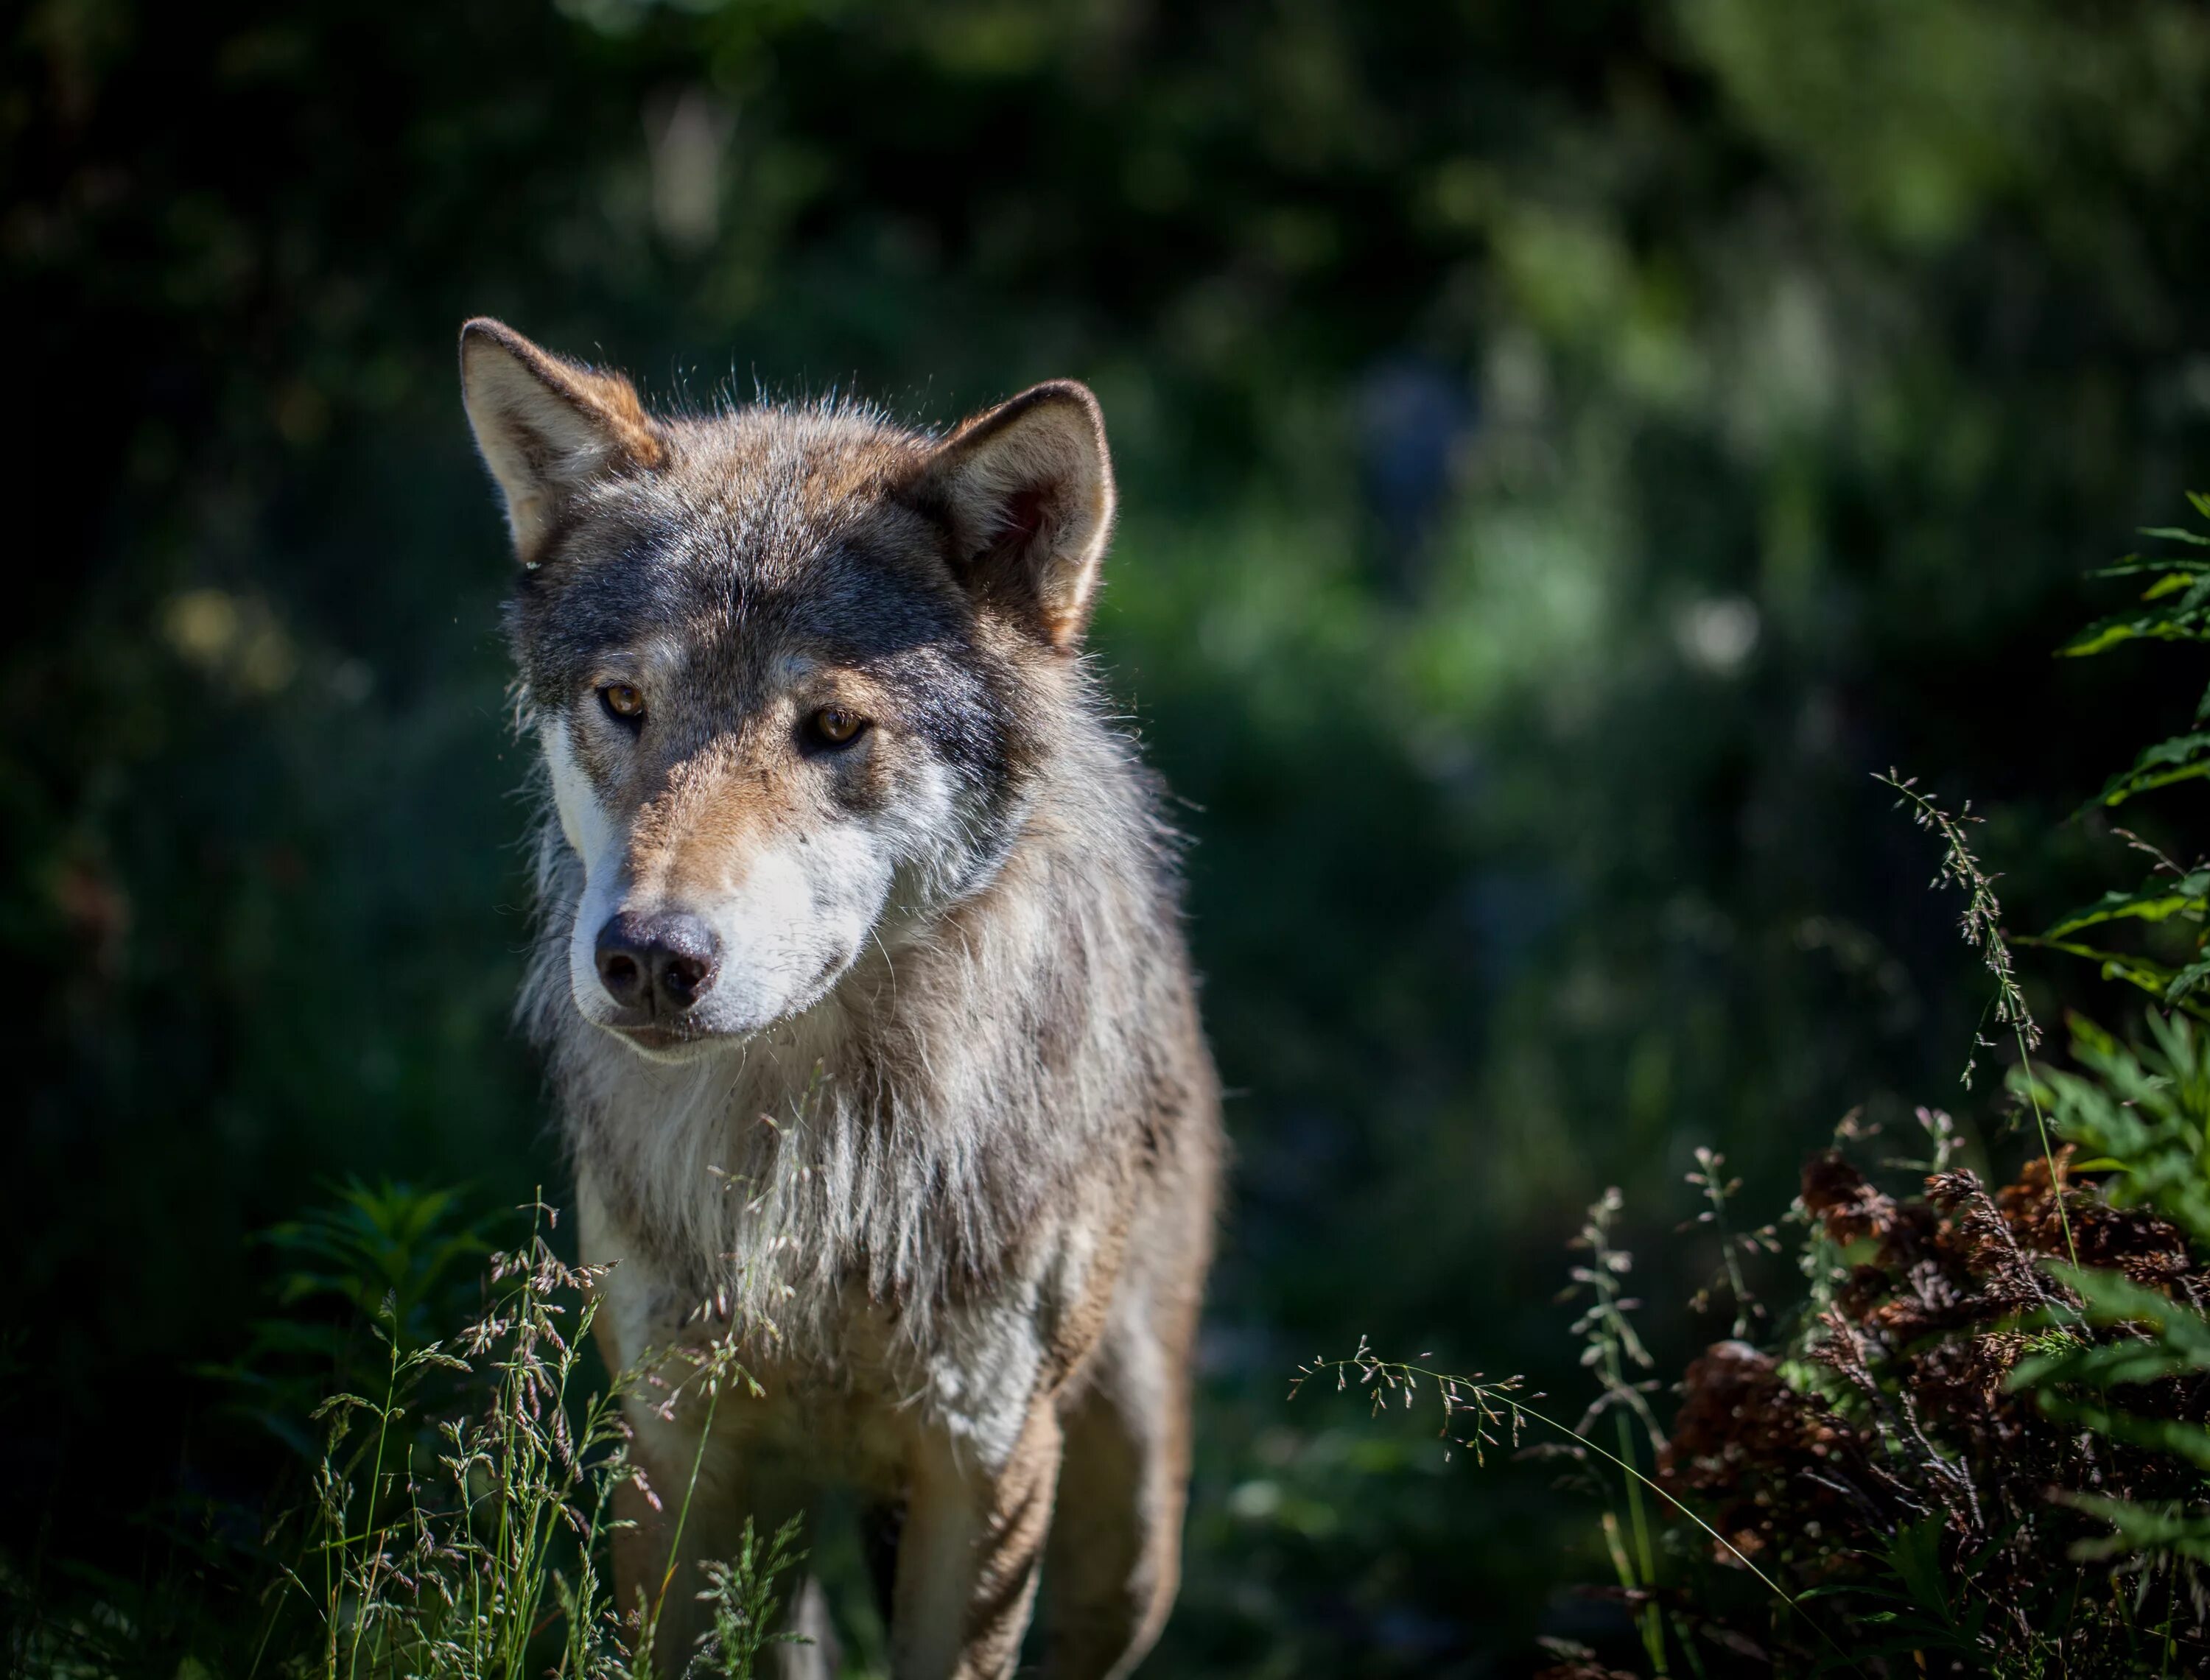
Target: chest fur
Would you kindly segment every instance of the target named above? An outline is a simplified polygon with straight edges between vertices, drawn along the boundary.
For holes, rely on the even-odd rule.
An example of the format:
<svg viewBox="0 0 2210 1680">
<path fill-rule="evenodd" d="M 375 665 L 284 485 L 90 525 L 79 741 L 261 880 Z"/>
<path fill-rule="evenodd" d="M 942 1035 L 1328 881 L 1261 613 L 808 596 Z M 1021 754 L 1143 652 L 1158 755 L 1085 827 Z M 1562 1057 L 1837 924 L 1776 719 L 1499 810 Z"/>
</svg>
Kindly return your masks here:
<svg viewBox="0 0 2210 1680">
<path fill-rule="evenodd" d="M 1066 1329 L 1108 1283 L 1096 1245 L 1081 1225 L 1056 1232 L 1029 1265 L 916 1316 L 877 1299 L 854 1278 L 782 1321 L 757 1319 L 740 1330 L 640 1241 L 602 1198 L 588 1171 L 579 1177 L 580 1240 L 585 1262 L 607 1268 L 600 1291 L 598 1329 L 610 1364 L 678 1383 L 711 1342 L 736 1334 L 736 1358 L 754 1385 L 727 1384 L 712 1415 L 716 1436 L 799 1457 L 860 1485 L 894 1483 L 918 1430 L 948 1436 L 957 1452 L 985 1467 L 1002 1466 L 1012 1451 L 1039 1394 L 1064 1376 Z M 685 1434 L 703 1425 L 702 1396 L 694 1391 L 646 1425 L 669 1424 Z"/>
</svg>

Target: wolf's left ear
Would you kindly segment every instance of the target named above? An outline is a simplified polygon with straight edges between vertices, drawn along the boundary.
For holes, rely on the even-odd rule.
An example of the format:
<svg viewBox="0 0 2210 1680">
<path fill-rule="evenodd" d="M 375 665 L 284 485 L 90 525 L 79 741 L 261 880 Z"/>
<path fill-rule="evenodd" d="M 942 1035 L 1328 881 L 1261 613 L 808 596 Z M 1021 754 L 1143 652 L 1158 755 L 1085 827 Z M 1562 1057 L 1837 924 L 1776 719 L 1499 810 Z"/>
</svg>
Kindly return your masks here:
<svg viewBox="0 0 2210 1680">
<path fill-rule="evenodd" d="M 619 374 L 596 371 L 552 354 L 498 321 L 477 317 L 461 329 L 460 354 L 463 400 L 480 452 L 504 494 L 516 555 L 525 566 L 536 564 L 564 498 L 602 476 L 657 467 L 664 458 L 666 444 L 629 382 Z"/>
<path fill-rule="evenodd" d="M 1058 381 L 1040 385 L 966 422 L 927 459 L 914 486 L 918 501 L 944 519 L 951 530 L 960 579 L 977 597 L 1032 628 L 1054 649 L 1078 646 L 1087 623 L 1114 513 L 1115 494 L 1101 409 L 1090 390 L 1077 382 Z"/>
</svg>

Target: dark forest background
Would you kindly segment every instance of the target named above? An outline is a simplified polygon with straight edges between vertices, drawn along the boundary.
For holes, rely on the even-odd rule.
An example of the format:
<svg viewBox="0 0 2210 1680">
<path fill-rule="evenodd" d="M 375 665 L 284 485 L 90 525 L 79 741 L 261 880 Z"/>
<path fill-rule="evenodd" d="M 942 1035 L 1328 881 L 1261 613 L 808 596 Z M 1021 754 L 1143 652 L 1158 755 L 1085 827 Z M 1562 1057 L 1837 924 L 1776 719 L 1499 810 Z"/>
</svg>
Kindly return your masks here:
<svg viewBox="0 0 2210 1680">
<path fill-rule="evenodd" d="M 0 298 L 11 416 L 0 725 L 0 904 L 10 1083 L 0 1262 L 0 1549 L 14 1569 L 145 1575 L 191 1511 L 261 1508 L 288 1459 L 205 1369 L 240 1358 L 275 1268 L 253 1237 L 349 1176 L 461 1186 L 485 1209 L 561 1189 L 538 1074 L 507 1021 L 525 929 L 523 754 L 506 728 L 501 526 L 458 407 L 452 344 L 463 316 L 494 312 L 552 347 L 628 368 L 657 402 L 848 389 L 940 424 L 1045 376 L 1086 378 L 1105 402 L 1126 501 L 1095 646 L 1193 836 L 1190 920 L 1239 1156 L 1207 1338 L 1199 1467 L 1183 1606 L 1150 1673 L 1255 1676 L 1524 1673 L 1541 1633 L 1605 1640 L 1624 1624 L 1570 1587 L 1610 1575 L 1591 1511 L 1548 1462 L 1470 1465 L 1330 1395 L 1283 1399 L 1297 1360 L 1374 1341 L 1587 1397 L 1556 1295 L 1584 1204 L 1622 1185 L 1650 1340 L 1676 1360 L 1727 1328 L 1683 1304 L 1714 1261 L 1683 1178 L 1699 1144 L 1725 1151 L 1755 1219 L 1785 1207 L 1798 1161 L 1845 1114 L 1942 1102 L 1999 1135 L 1998 1080 L 1957 1087 L 1979 999 L 1929 850 L 1871 776 L 1892 765 L 1990 816 L 1981 838 L 2021 929 L 2127 877 L 2122 847 L 2092 824 L 2024 845 L 2101 785 L 2116 705 L 2184 716 L 2195 693 L 2049 653 L 2104 598 L 2081 577 L 2210 477 L 2210 13 L 2176 0 L 1717 0 L 1524 6 L 1492 0 L 444 0 L 444 4 L 48 0 L 10 9 L 0 90 Z M 2044 1020 L 2084 978 L 2028 968 Z"/>
</svg>

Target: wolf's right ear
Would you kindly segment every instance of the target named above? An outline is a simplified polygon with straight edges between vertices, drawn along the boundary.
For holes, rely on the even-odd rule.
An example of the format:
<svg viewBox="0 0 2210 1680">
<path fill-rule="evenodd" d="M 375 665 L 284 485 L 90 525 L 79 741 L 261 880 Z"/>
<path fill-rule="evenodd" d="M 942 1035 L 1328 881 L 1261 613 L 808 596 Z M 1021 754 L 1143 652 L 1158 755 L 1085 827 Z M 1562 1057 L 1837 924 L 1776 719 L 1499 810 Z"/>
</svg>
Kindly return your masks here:
<svg viewBox="0 0 2210 1680">
<path fill-rule="evenodd" d="M 666 458 L 664 437 L 643 410 L 632 385 L 619 374 L 600 372 L 551 354 L 498 321 L 479 317 L 464 324 L 459 342 L 463 400 L 479 449 L 504 495 L 516 556 L 526 567 L 537 564 L 563 499 L 599 477 L 655 467 Z"/>
</svg>

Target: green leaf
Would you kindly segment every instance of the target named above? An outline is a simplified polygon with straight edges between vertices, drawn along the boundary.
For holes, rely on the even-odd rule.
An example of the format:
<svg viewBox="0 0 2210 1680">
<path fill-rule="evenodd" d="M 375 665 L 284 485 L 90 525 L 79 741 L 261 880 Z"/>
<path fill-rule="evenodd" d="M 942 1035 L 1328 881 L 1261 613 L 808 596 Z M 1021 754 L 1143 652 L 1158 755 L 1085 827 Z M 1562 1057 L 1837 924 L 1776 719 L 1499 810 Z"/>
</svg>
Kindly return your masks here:
<svg viewBox="0 0 2210 1680">
<path fill-rule="evenodd" d="M 2017 937 L 2013 942 L 2020 946 L 2055 950 L 2098 963 L 2103 978 L 2121 980 L 2141 989 L 2171 1007 L 2179 1009 L 2198 1020 L 2210 1021 L 2210 1011 L 2200 1000 L 2184 994 L 2171 996 L 2171 990 L 2184 972 L 2191 972 L 2195 964 L 2184 972 L 2142 958 L 2092 947 L 2067 940 L 2031 936 Z"/>
<path fill-rule="evenodd" d="M 2159 1291 L 2135 1282 L 2121 1273 L 2080 1268 L 2054 1261 L 2050 1268 L 2054 1275 L 2080 1295 L 2086 1320 L 2100 1326 L 2135 1325 L 2146 1328 L 2178 1357 L 2210 1373 L 2210 1318 Z"/>
<path fill-rule="evenodd" d="M 2196 573 L 2189 570 L 2170 571 L 2141 593 L 2141 599 L 2146 601 L 2159 599 L 2189 587 Z"/>
<path fill-rule="evenodd" d="M 2094 569 L 2086 575 L 2093 578 L 2116 578 L 2154 574 L 2210 574 L 2210 563 L 2179 556 L 2145 557 L 2130 554 L 2111 565 Z"/>
<path fill-rule="evenodd" d="M 2186 1460 L 2199 1470 L 2210 1471 L 2210 1430 L 2177 1419 L 2147 1418 L 2089 1403 L 2068 1401 L 2053 1389 L 2042 1389 L 2037 1396 L 2044 1411 L 2053 1416 L 2068 1419 L 2110 1439 Z"/>
<path fill-rule="evenodd" d="M 2135 795 L 2188 780 L 2210 774 L 2210 731 L 2171 738 L 2143 750 L 2130 768 L 2112 777 L 2090 804 L 2114 807 Z M 2210 708 L 2210 694 L 2206 694 L 2204 705 Z"/>
<path fill-rule="evenodd" d="M 2152 1205 L 2201 1245 L 2210 1247 L 2210 1039 L 2187 1014 L 2200 1006 L 2183 1002 L 2179 1014 L 2147 1015 L 2141 1023 L 2149 1042 L 2125 1045 L 2077 1015 L 2071 1017 L 2073 1072 L 2043 1063 L 2015 1068 L 2008 1077 L 2012 1091 L 2041 1107 L 2054 1129 L 2102 1169 L 2121 1175 L 2105 1187 L 2111 1198 L 2122 1205 Z M 2135 1295 L 2116 1302 L 2116 1310 L 2134 1314 L 2153 1298 Z"/>
<path fill-rule="evenodd" d="M 2114 576 L 2153 572 L 2159 578 L 2143 594 L 2144 608 L 2101 619 L 2075 635 L 2057 650 L 2061 657 L 2085 657 L 2130 640 L 2210 640 L 2210 564 L 2169 560 L 2141 564 L 2130 556 L 2127 562 L 2098 575 Z M 2178 598 L 2170 605 L 2156 605 L 2176 594 Z"/>
<path fill-rule="evenodd" d="M 2108 617 L 2090 625 L 2058 649 L 2059 656 L 2074 658 L 2092 656 L 2130 640 L 2182 641 L 2210 639 L 2210 632 L 2192 620 L 2196 615 L 2156 611 Z"/>
<path fill-rule="evenodd" d="M 2176 1504 L 2149 1505 L 2092 1494 L 2060 1491 L 2052 1496 L 2059 1502 L 2110 1524 L 2115 1532 L 2105 1539 L 2079 1542 L 2073 1551 L 2075 1557 L 2092 1559 L 2133 1553 L 2166 1552 L 2210 1562 L 2210 1513 L 2192 1511 Z"/>
<path fill-rule="evenodd" d="M 2183 1006 L 2194 991 L 2210 978 L 2210 957 L 2201 957 L 2181 968 L 2166 985 L 2165 1003 L 2176 1006 Z"/>
<path fill-rule="evenodd" d="M 2150 1383 L 2187 1372 L 2195 1367 L 2187 1357 L 2149 1341 L 2128 1339 L 2115 1342 L 2078 1344 L 2059 1353 L 2033 1355 L 2020 1360 L 2007 1380 L 2020 1391 L 2066 1384 L 2099 1388 Z"/>
<path fill-rule="evenodd" d="M 2107 892 L 2094 904 L 2071 912 L 2045 931 L 2044 939 L 2058 939 L 2086 928 L 2124 919 L 2138 919 L 2153 923 L 2166 921 L 2177 915 L 2202 912 L 2210 902 L 2210 867 L 2178 877 L 2158 876 L 2135 890 Z"/>
<path fill-rule="evenodd" d="M 1899 1527 L 1887 1549 L 1886 1560 L 1917 1606 L 1932 1612 L 1944 1623 L 1954 1621 L 1947 1590 L 1947 1572 L 1943 1564 L 1942 1545 L 1947 1520 L 1938 1514 Z"/>
<path fill-rule="evenodd" d="M 2125 1333 L 2108 1341 L 2074 1343 L 2059 1352 L 2022 1359 L 2005 1381 L 2011 1392 L 2032 1392 L 2044 1413 L 2075 1422 L 2097 1434 L 2186 1460 L 2198 1468 L 2210 1472 L 2210 1430 L 2180 1419 L 2142 1417 L 2086 1399 L 2080 1391 L 2142 1386 L 2170 1378 L 2210 1374 L 2210 1321 L 2191 1307 L 2116 1273 L 2085 1269 L 2052 1262 L 2050 1272 L 2080 1294 L 2083 1316 L 2090 1323 Z"/>
</svg>

